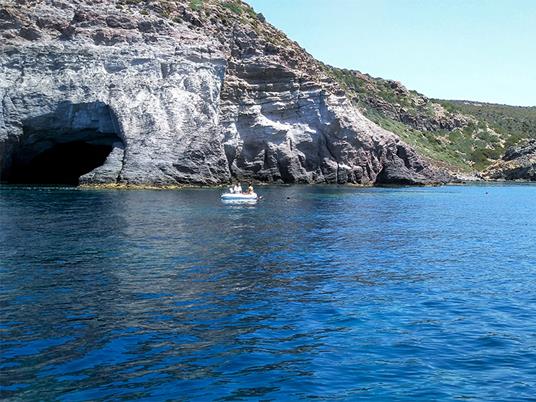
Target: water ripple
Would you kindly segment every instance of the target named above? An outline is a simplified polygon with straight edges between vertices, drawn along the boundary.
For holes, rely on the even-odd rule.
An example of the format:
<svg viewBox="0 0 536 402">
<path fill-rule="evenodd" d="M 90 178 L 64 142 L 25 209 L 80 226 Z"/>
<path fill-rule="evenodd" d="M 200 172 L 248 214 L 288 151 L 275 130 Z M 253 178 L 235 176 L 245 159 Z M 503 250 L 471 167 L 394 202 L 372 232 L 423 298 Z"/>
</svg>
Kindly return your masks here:
<svg viewBox="0 0 536 402">
<path fill-rule="evenodd" d="M 536 302 L 536 187 L 531 185 L 425 188 L 359 189 L 344 187 L 269 187 L 258 189 L 265 199 L 256 205 L 222 205 L 216 190 L 150 191 L 109 191 L 0 187 L 0 327 L 0 398 L 8 400 L 235 400 L 239 399 L 292 400 L 316 398 L 331 400 L 450 399 L 510 400 L 534 398 L 536 387 L 536 323 L 533 315 Z"/>
</svg>

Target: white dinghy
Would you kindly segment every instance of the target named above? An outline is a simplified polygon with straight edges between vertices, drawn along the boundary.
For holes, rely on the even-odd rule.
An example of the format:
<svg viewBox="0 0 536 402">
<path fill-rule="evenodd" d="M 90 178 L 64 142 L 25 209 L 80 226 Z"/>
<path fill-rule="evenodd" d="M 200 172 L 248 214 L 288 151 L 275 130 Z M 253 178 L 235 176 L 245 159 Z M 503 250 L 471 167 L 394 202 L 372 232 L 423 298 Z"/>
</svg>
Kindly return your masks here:
<svg viewBox="0 0 536 402">
<path fill-rule="evenodd" d="M 260 197 L 254 192 L 251 183 L 247 192 L 243 192 L 240 183 L 229 188 L 229 192 L 225 193 L 221 195 L 221 200 L 225 202 L 241 203 L 242 202 L 251 203 L 255 203 Z"/>
<path fill-rule="evenodd" d="M 225 201 L 242 201 L 240 200 L 249 201 L 254 201 L 258 200 L 258 195 L 255 193 L 225 193 L 221 195 L 221 199 Z"/>
</svg>

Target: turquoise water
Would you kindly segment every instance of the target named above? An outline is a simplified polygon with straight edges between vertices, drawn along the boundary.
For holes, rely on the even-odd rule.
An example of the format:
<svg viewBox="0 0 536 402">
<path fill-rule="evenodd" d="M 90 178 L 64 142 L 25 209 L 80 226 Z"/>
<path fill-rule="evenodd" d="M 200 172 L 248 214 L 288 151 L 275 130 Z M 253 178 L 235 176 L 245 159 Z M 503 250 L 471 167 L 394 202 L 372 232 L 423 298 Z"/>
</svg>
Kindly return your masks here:
<svg viewBox="0 0 536 402">
<path fill-rule="evenodd" d="M 278 400 L 322 399 L 337 400 L 528 400 L 536 396 L 536 185 L 496 185 L 428 188 L 366 188 L 294 186 L 257 188 L 265 199 L 254 206 L 222 205 L 218 190 L 148 191 L 104 191 L 45 188 L 0 187 L 0 397 L 9 400 Z"/>
</svg>

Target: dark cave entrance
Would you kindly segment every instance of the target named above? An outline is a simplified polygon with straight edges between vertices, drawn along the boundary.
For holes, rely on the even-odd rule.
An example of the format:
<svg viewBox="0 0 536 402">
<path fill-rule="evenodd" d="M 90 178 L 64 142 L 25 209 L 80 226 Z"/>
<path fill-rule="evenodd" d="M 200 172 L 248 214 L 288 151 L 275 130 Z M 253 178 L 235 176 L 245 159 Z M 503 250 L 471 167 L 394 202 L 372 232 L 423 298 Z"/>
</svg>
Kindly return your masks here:
<svg viewBox="0 0 536 402">
<path fill-rule="evenodd" d="M 14 161 L 9 173 L 5 181 L 9 183 L 24 184 L 46 184 L 79 185 L 79 177 L 104 164 L 107 157 L 111 152 L 113 148 L 112 143 L 108 144 L 93 144 L 81 141 L 75 141 L 73 142 L 56 144 L 51 148 L 44 151 L 38 154 L 29 161 Z"/>
<path fill-rule="evenodd" d="M 2 167 L 0 177 L 2 182 L 13 184 L 67 185 L 78 185 L 80 177 L 103 165 L 115 146 L 123 147 L 123 142 L 118 134 L 117 124 L 111 111 L 107 105 L 100 103 L 80 104 L 64 103 L 59 105 L 57 110 L 53 113 L 37 117 L 23 123 L 23 135 L 10 144 L 4 144 Z"/>
</svg>

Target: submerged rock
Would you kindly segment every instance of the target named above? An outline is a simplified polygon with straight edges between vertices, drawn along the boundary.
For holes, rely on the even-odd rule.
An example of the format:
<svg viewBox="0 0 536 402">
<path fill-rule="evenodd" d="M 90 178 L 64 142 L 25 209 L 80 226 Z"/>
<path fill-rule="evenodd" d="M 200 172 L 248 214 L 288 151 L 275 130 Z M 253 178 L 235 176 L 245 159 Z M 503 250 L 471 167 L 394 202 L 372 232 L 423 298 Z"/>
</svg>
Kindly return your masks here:
<svg viewBox="0 0 536 402">
<path fill-rule="evenodd" d="M 494 180 L 513 180 L 536 181 L 536 138 L 525 142 L 517 146 L 511 147 L 507 149 L 502 159 L 491 166 L 483 173 L 484 178 Z"/>
<path fill-rule="evenodd" d="M 189 1 L 143 3 L 139 4 L 90 0 L 23 2 L 3 0 L 0 15 L 1 43 L 0 62 L 0 176 L 3 181 L 80 181 L 84 183 L 171 184 L 183 183 L 218 184 L 237 178 L 271 182 L 300 183 L 424 184 L 447 181 L 448 177 L 435 169 L 395 135 L 377 126 L 362 115 L 316 61 L 295 43 L 258 17 L 246 4 L 240 3 L 241 14 L 215 1 L 206 1 L 201 10 L 191 10 Z M 61 164 L 64 153 L 83 152 L 86 156 L 69 155 L 69 163 Z"/>
</svg>

